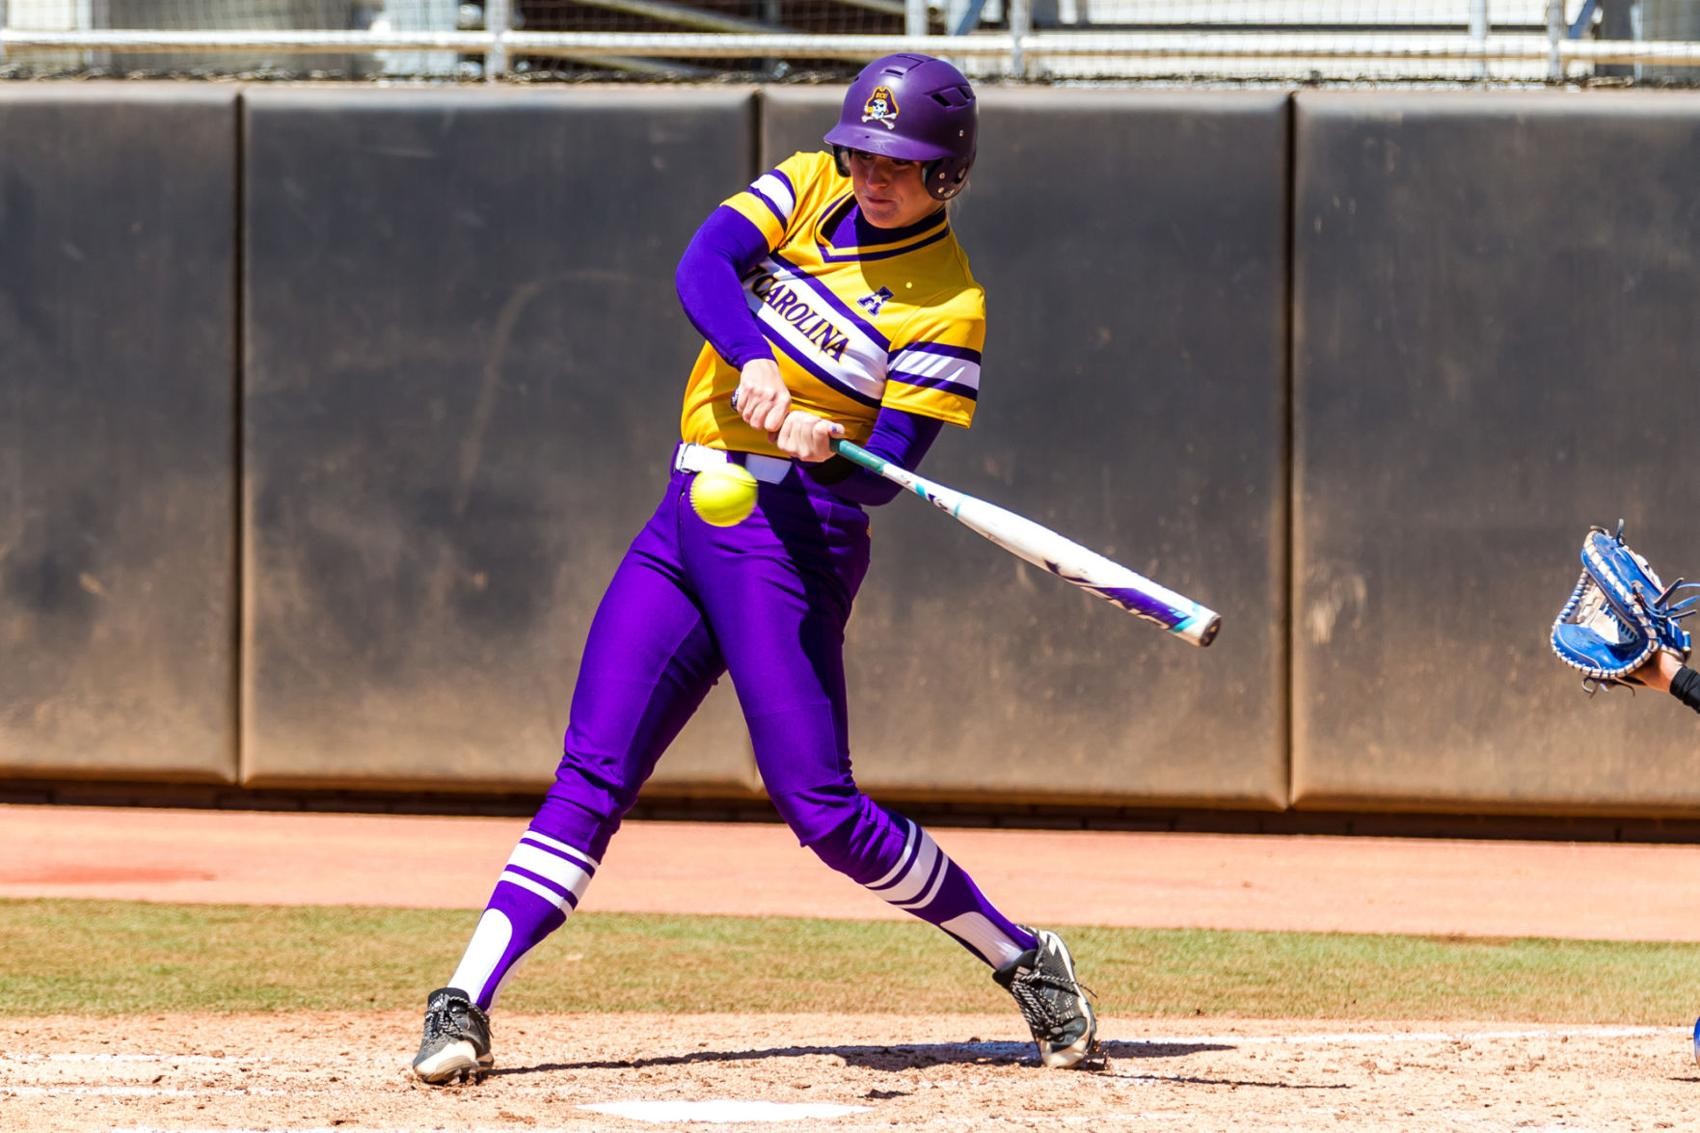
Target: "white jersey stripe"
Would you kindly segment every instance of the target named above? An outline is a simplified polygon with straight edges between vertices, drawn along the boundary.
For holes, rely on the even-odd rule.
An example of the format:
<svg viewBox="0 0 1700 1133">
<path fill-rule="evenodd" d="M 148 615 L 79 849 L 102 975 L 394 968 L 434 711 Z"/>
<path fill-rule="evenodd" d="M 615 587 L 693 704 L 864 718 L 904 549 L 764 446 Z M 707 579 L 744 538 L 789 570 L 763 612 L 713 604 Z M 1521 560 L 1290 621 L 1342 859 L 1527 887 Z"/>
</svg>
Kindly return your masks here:
<svg viewBox="0 0 1700 1133">
<path fill-rule="evenodd" d="M 762 269 L 773 276 L 776 282 L 791 288 L 815 309 L 825 314 L 850 338 L 856 353 L 876 353 L 889 358 L 891 353 L 888 347 L 872 335 L 859 317 L 836 308 L 832 292 L 805 274 L 773 257 L 769 257 L 761 265 Z"/>
<path fill-rule="evenodd" d="M 770 172 L 764 175 L 751 184 L 751 190 L 767 200 L 777 211 L 781 222 L 788 225 L 796 207 L 796 198 L 789 185 L 780 177 Z"/>
<path fill-rule="evenodd" d="M 943 383 L 978 390 L 980 382 L 980 366 L 976 363 L 962 359 L 918 351 L 900 351 L 893 359 L 889 370 L 928 379 L 931 384 Z"/>
<path fill-rule="evenodd" d="M 761 273 L 746 282 L 747 300 L 765 326 L 774 327 L 836 381 L 877 404 L 881 396 L 890 355 L 885 345 L 872 337 L 858 319 L 836 308 L 830 295 L 814 281 L 770 257 L 761 264 Z M 845 345 L 839 356 L 823 351 L 797 328 L 818 329 L 823 319 L 835 337 L 841 337 Z"/>
<path fill-rule="evenodd" d="M 837 386 L 839 391 L 877 406 L 884 389 L 883 371 L 876 375 L 871 368 L 874 352 L 867 352 L 858 357 L 855 336 L 844 335 L 842 324 L 833 323 L 832 327 L 850 343 L 839 360 L 825 351 L 800 328 L 820 328 L 820 319 L 832 320 L 810 307 L 806 316 L 802 314 L 804 307 L 799 304 L 786 308 L 794 318 L 788 317 L 753 293 L 748 292 L 749 305 L 769 337 L 783 344 L 794 359 L 821 378 L 830 387 Z"/>
</svg>

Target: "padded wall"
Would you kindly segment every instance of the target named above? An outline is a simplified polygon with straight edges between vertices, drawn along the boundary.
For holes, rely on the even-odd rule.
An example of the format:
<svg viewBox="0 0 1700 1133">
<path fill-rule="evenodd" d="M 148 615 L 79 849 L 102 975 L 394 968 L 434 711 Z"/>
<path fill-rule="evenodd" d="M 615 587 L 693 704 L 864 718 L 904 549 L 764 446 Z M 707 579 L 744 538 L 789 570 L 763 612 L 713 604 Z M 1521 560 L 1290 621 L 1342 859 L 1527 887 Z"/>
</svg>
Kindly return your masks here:
<svg viewBox="0 0 1700 1133">
<path fill-rule="evenodd" d="M 850 632 L 854 748 L 862 783 L 886 796 L 1266 808 L 1287 802 L 1286 241 L 1292 239 L 1292 789 L 1298 807 L 1678 815 L 1699 806 L 1689 714 L 1656 695 L 1582 697 L 1545 645 L 1586 525 L 1617 520 L 1668 575 L 1700 571 L 1686 458 L 1700 415 L 1687 392 L 1699 334 L 1700 96 L 1681 93 L 1306 92 L 1296 97 L 1294 199 L 1288 227 L 1289 99 L 1283 93 L 985 90 L 981 163 L 954 220 L 991 301 L 985 391 L 972 433 L 946 432 L 924 470 L 1054 527 L 1222 610 L 1226 628 L 1210 650 L 1193 650 L 1030 568 L 906 497 L 875 513 L 877 556 Z M 837 91 L 782 87 L 745 90 L 400 90 L 91 85 L 0 88 L 0 772 L 21 777 L 237 778 L 236 632 L 242 622 L 242 782 L 475 790 L 541 785 L 552 771 L 586 625 L 611 569 L 658 495 L 695 337 L 672 297 L 672 267 L 698 219 L 766 163 L 817 144 L 836 111 Z M 666 791 L 744 792 L 756 783 L 734 697 L 720 690 L 660 766 Z M 242 506 L 246 609 L 235 610 L 235 514 Z M 247 384 L 237 437 L 236 362 Z"/>
<path fill-rule="evenodd" d="M 1700 571 L 1700 535 L 1690 457 L 1700 420 L 1693 373 L 1700 350 L 1700 96 L 1650 93 L 1305 93 L 1297 97 L 1295 338 L 1294 787 L 1297 806 L 1625 814 L 1690 810 L 1700 802 L 1692 715 L 1661 694 L 1584 696 L 1547 647 L 1548 629 L 1579 569 L 1576 555 L 1587 526 L 1628 519 L 1628 536 L 1670 575 Z"/>
<path fill-rule="evenodd" d="M 3 84 L 0 92 L 0 775 L 232 781 L 235 776 L 235 415 L 236 95 L 233 90 L 188 86 Z"/>
<path fill-rule="evenodd" d="M 699 342 L 673 297 L 673 267 L 695 227 L 754 167 L 751 92 L 686 88 L 513 91 L 249 88 L 246 95 L 247 655 L 243 778 L 250 783 L 408 784 L 449 789 L 545 783 L 554 771 L 581 647 L 595 605 L 626 545 L 659 500 L 678 429 L 679 399 Z M 718 690 L 657 775 L 670 786 L 745 789 L 754 781 L 746 736 L 729 690 Z"/>
<path fill-rule="evenodd" d="M 1225 625 L 1215 645 L 1201 652 L 1020 561 L 911 498 L 899 498 L 875 514 L 875 563 L 858 601 L 849 639 L 853 745 L 860 783 L 878 793 L 1105 803 L 1181 803 L 1272 808 L 1286 803 L 1284 688 L 1284 508 L 1288 102 L 1283 94 L 983 90 L 979 159 L 952 221 L 989 298 L 983 391 L 972 431 L 945 430 L 922 471 L 1031 517 L 1221 611 Z M 836 90 L 764 89 L 764 163 L 819 145 L 838 112 Z"/>
</svg>

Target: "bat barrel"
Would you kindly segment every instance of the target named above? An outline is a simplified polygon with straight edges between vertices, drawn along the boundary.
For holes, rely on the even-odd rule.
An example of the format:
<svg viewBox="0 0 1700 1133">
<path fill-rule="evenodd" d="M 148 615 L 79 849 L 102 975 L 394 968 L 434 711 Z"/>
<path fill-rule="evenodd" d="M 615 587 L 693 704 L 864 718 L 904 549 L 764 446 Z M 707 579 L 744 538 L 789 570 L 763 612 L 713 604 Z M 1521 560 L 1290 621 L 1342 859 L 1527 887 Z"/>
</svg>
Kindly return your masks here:
<svg viewBox="0 0 1700 1133">
<path fill-rule="evenodd" d="M 1209 645 L 1219 630 L 1222 619 L 1218 613 L 1093 552 L 1088 552 L 1067 571 L 1052 570 L 1066 580 L 1082 586 L 1127 612 L 1161 626 L 1171 634 L 1201 648 Z"/>
<path fill-rule="evenodd" d="M 893 465 L 848 440 L 834 439 L 833 450 L 857 464 L 915 492 L 979 534 L 1013 554 L 1069 582 L 1103 598 L 1127 612 L 1150 621 L 1197 647 L 1209 646 L 1220 629 L 1220 615 L 1043 526 L 1009 510 L 946 487 Z"/>
</svg>

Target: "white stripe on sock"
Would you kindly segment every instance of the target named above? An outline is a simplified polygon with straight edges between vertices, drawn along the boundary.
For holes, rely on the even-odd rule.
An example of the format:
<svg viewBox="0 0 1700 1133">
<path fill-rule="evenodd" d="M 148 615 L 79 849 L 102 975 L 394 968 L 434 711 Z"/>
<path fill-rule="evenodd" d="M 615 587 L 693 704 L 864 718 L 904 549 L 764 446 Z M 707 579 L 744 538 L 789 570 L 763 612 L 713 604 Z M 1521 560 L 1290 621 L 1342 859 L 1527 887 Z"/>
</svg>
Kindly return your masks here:
<svg viewBox="0 0 1700 1133">
<path fill-rule="evenodd" d="M 547 879 L 571 891 L 575 902 L 581 898 L 591 879 L 591 874 L 574 862 L 533 846 L 522 843 L 516 845 L 507 863 Z"/>
<path fill-rule="evenodd" d="M 917 898 L 930 879 L 934 865 L 942 856 L 936 844 L 924 830 L 919 833 L 920 842 L 915 857 L 908 870 L 896 886 L 879 894 L 886 901 L 895 905 L 902 905 Z"/>
<path fill-rule="evenodd" d="M 904 849 L 900 855 L 897 863 L 886 875 L 871 883 L 866 887 L 875 890 L 891 882 L 898 877 L 910 859 L 916 837 L 920 830 L 917 824 L 906 821 L 907 833 Z"/>
<path fill-rule="evenodd" d="M 952 863 L 947 855 L 940 850 L 938 854 L 939 866 L 936 876 L 926 894 L 920 899 L 900 904 L 897 907 L 916 912 L 925 908 L 932 902 L 942 887 Z"/>
<path fill-rule="evenodd" d="M 1000 968 L 1021 955 L 1024 950 L 983 915 L 976 912 L 970 912 L 940 923 L 939 927 L 962 940 L 977 952 L 994 968 Z"/>
<path fill-rule="evenodd" d="M 558 909 L 562 908 L 566 900 L 564 895 L 525 876 L 506 870 L 498 877 L 498 882 L 506 882 L 525 889 L 537 895 Z"/>
<path fill-rule="evenodd" d="M 584 864 L 593 872 L 600 866 L 599 861 L 580 849 L 531 829 L 528 829 L 523 837 L 531 839 L 560 853 L 576 859 Z"/>
</svg>

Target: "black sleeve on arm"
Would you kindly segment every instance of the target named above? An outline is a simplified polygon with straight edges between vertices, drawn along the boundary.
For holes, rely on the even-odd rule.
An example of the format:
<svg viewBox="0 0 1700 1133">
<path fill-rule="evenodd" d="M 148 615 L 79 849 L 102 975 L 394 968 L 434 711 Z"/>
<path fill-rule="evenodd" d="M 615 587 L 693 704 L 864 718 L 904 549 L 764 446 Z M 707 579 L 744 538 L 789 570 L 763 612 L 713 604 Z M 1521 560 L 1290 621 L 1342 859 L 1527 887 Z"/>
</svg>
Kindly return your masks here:
<svg viewBox="0 0 1700 1133">
<path fill-rule="evenodd" d="M 1684 665 L 1670 683 L 1670 693 L 1693 710 L 1700 712 L 1700 674 Z"/>
</svg>

